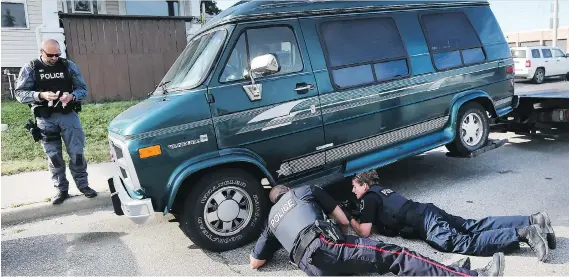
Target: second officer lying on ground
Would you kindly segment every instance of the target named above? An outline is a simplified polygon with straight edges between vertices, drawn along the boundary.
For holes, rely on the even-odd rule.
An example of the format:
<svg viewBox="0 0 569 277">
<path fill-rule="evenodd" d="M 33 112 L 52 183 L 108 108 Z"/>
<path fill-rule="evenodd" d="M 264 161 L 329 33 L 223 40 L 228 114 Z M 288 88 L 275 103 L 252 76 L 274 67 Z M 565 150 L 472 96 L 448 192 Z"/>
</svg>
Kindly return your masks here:
<svg viewBox="0 0 569 277">
<path fill-rule="evenodd" d="M 344 213 L 331 196 L 318 186 L 305 186 L 293 189 L 278 185 L 271 190 L 269 195 L 271 202 L 276 204 L 270 210 L 268 221 L 250 256 L 250 266 L 256 269 L 265 264 L 282 245 L 289 254 L 289 259 L 304 272 L 309 275 L 337 275 L 344 274 L 377 273 L 383 274 L 390 272 L 397 275 L 442 276 L 475 276 L 479 275 L 502 276 L 504 268 L 504 255 L 500 253 L 495 254 L 492 260 L 485 268 L 473 270 L 455 265 L 444 265 L 406 248 L 380 241 L 343 234 L 337 226 L 325 220 L 325 214 L 329 215 L 347 232 L 348 219 Z"/>
<path fill-rule="evenodd" d="M 352 218 L 350 222 L 355 231 L 361 236 L 366 237 L 370 235 L 372 224 L 376 226 L 380 232 L 386 235 L 420 238 L 439 251 L 479 256 L 488 256 L 498 252 L 510 252 L 519 248 L 520 241 L 527 243 L 535 253 L 540 261 L 546 261 L 548 254 L 548 247 L 554 249 L 556 240 L 550 220 L 547 214 L 542 212 L 527 216 L 505 216 L 487 217 L 479 220 L 467 219 L 452 215 L 434 205 L 415 202 L 406 198 L 390 189 L 379 186 L 379 177 L 375 170 L 357 174 L 352 181 L 352 192 L 361 200 L 359 213 L 361 214 L 360 223 Z"/>
</svg>

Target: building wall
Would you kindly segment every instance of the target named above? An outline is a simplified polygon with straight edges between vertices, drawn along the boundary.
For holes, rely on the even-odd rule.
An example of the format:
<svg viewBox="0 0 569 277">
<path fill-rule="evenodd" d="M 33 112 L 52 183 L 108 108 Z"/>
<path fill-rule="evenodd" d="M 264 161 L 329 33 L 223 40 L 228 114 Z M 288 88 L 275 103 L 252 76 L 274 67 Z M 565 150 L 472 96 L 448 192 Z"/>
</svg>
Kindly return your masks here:
<svg viewBox="0 0 569 277">
<path fill-rule="evenodd" d="M 548 46 L 552 45 L 553 33 L 551 29 L 547 29 L 543 30 L 536 30 L 505 34 L 507 40 L 511 47 L 518 46 Z M 563 27 L 558 29 L 557 46 L 567 54 L 569 51 L 569 27 Z"/>
<path fill-rule="evenodd" d="M 4 74 L 4 70 L 8 70 L 11 74 L 16 74 L 16 77 L 10 75 L 10 80 L 14 89 L 15 85 L 14 82 L 18 74 L 21 67 L 26 63 L 39 56 L 39 51 L 36 38 L 35 28 L 42 24 L 42 4 L 41 0 L 26 0 L 25 3 L 27 14 L 28 28 L 1 28 L 1 95 L 3 99 L 10 96 L 10 84 L 8 79 L 8 75 Z"/>
<path fill-rule="evenodd" d="M 119 15 L 120 13 L 119 4 L 119 0 L 106 0 L 106 13 L 108 14 Z"/>
<path fill-rule="evenodd" d="M 7 67 L 20 67 L 27 62 L 39 56 L 39 51 L 36 38 L 35 29 L 42 24 L 42 4 L 41 0 L 26 0 L 25 2 L 28 16 L 28 28 L 23 29 L 23 28 L 14 29 L 10 28 L 1 28 L 1 63 L 2 68 Z"/>
</svg>

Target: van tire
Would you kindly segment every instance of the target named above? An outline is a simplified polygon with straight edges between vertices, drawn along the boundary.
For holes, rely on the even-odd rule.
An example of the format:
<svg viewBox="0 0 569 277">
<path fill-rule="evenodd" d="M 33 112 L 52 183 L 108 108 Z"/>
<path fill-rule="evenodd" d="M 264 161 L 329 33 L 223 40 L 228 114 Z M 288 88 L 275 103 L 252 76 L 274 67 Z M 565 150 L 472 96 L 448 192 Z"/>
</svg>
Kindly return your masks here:
<svg viewBox="0 0 569 277">
<path fill-rule="evenodd" d="M 534 83 L 539 84 L 543 83 L 545 79 L 545 70 L 542 68 L 537 68 L 535 74 L 534 72 L 534 76 L 532 80 Z"/>
<path fill-rule="evenodd" d="M 486 145 L 488 139 L 489 131 L 488 115 L 483 106 L 475 102 L 471 102 L 463 105 L 459 110 L 456 123 L 455 132 L 455 138 L 451 143 L 446 145 L 446 148 L 455 156 L 466 156 L 472 152 Z M 470 123 L 473 119 L 474 125 L 478 125 L 481 130 L 474 133 L 479 135 L 475 135 L 473 141 L 467 141 L 463 138 L 466 132 L 463 128 L 463 123 Z"/>
<path fill-rule="evenodd" d="M 185 234 L 193 243 L 201 248 L 216 252 L 221 252 L 234 249 L 243 246 L 259 236 L 267 210 L 267 198 L 262 186 L 251 174 L 241 169 L 231 168 L 211 172 L 202 177 L 187 196 L 183 205 L 183 209 L 180 214 L 180 227 Z M 225 229 L 234 234 L 224 235 Z M 205 214 L 213 214 L 209 221 Z M 233 197 L 239 197 L 239 204 Z"/>
</svg>

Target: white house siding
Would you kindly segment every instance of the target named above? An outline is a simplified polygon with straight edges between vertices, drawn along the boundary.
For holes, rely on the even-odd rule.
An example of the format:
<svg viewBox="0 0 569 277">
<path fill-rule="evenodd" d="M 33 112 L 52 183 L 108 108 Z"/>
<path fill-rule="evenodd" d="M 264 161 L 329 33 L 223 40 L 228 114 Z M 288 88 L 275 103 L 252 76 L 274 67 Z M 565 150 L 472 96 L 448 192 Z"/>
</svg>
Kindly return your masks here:
<svg viewBox="0 0 569 277">
<path fill-rule="evenodd" d="M 120 14 L 119 5 L 119 0 L 106 0 L 106 12 L 107 14 L 118 15 Z"/>
<path fill-rule="evenodd" d="M 27 62 L 39 56 L 39 51 L 36 39 L 35 28 L 42 24 L 42 4 L 41 0 L 27 0 L 28 25 L 28 29 L 17 29 L 1 28 L 1 36 L 2 34 L 1 43 L 2 49 L 1 58 L 2 62 L 1 63 L 2 68 L 7 67 L 20 67 Z"/>
</svg>

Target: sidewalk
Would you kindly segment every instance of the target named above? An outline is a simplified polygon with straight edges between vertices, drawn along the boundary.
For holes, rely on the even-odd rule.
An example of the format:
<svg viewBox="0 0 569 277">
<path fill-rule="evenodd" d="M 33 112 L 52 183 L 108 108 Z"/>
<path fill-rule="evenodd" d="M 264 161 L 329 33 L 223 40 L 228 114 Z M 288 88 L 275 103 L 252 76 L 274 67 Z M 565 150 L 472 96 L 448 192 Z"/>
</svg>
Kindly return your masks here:
<svg viewBox="0 0 569 277">
<path fill-rule="evenodd" d="M 69 182 L 69 194 L 74 197 L 67 199 L 61 205 L 53 206 L 47 199 L 53 197 L 57 192 L 51 180 L 51 173 L 48 171 L 31 172 L 1 177 L 1 198 L 2 220 L 3 224 L 9 221 L 17 221 L 36 218 L 43 216 L 56 215 L 67 211 L 99 206 L 111 205 L 110 195 L 107 180 L 114 172 L 113 163 L 103 163 L 101 164 L 89 164 L 87 169 L 90 187 L 98 192 L 98 196 L 91 199 L 84 197 L 78 190 L 68 169 L 66 171 L 67 178 Z"/>
</svg>

